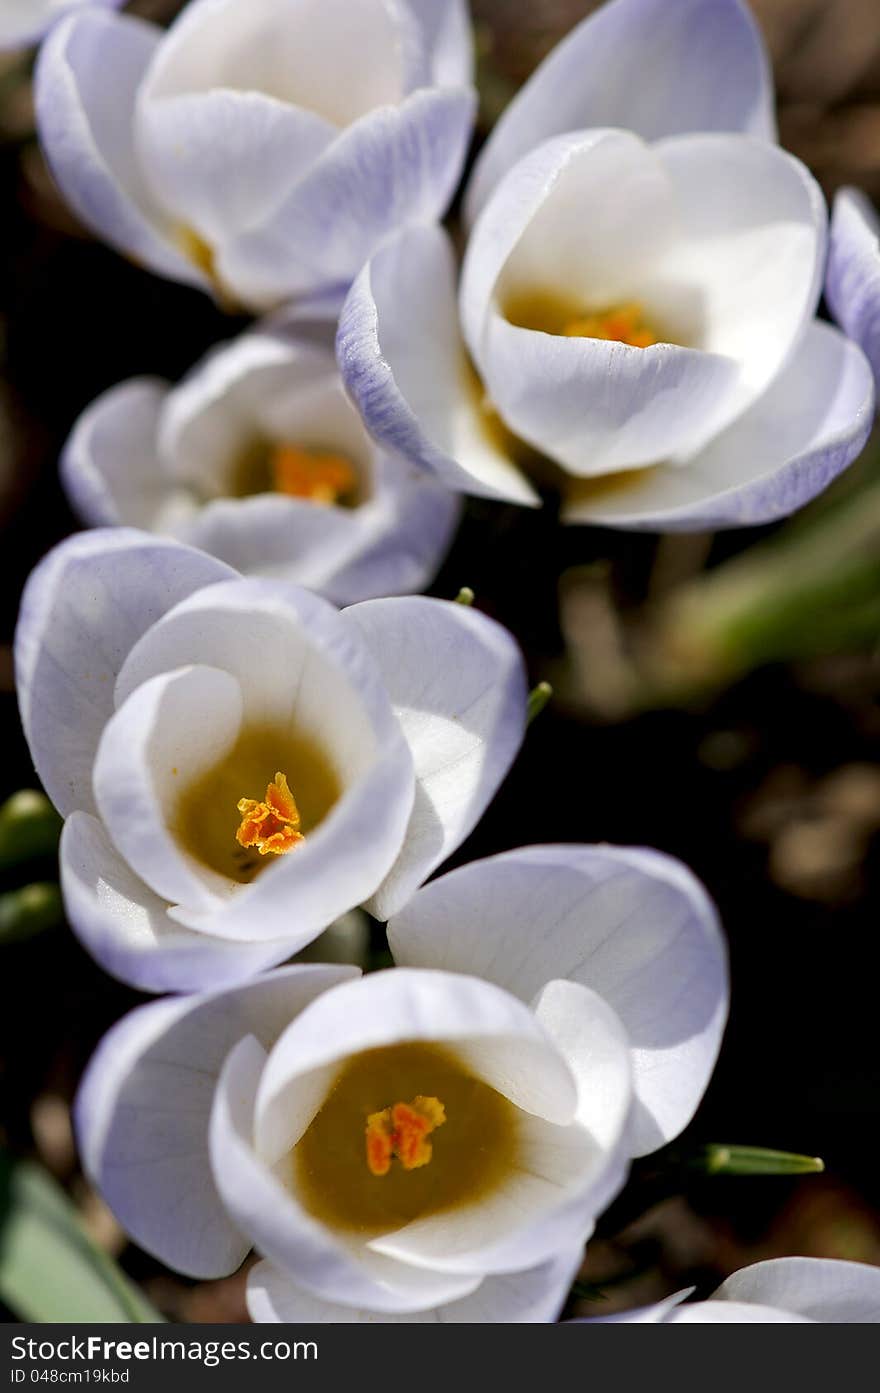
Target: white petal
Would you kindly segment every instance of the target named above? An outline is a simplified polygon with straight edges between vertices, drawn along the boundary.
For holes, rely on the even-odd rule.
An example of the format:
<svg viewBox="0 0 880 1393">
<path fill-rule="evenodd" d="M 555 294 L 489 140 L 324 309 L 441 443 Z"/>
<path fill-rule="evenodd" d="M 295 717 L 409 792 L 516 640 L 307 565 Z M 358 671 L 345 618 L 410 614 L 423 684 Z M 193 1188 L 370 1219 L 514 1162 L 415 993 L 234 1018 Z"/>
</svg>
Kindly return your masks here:
<svg viewBox="0 0 880 1393">
<path fill-rule="evenodd" d="M 876 381 L 880 384 L 880 223 L 873 205 L 858 189 L 844 188 L 838 192 L 834 200 L 830 240 L 830 251 L 825 290 L 830 310 L 845 332 L 861 346 L 871 364 Z"/>
<path fill-rule="evenodd" d="M 816 496 L 859 455 L 869 435 L 874 418 L 875 392 L 869 365 L 860 349 L 830 326 L 817 320 L 809 327 L 790 362 L 756 404 L 706 448 L 681 467 L 659 466 L 641 473 L 612 479 L 606 492 L 601 484 L 593 495 L 589 488 L 563 507 L 564 521 L 657 531 L 709 530 L 769 522 L 790 514 Z"/>
<path fill-rule="evenodd" d="M 454 257 L 447 234 L 439 227 L 414 227 L 383 244 L 360 273 L 342 307 L 336 349 L 344 381 L 370 433 L 386 449 L 414 463 L 449 486 L 465 492 L 527 504 L 538 503 L 537 494 L 487 428 L 477 387 L 471 384 L 458 322 Z"/>
<path fill-rule="evenodd" d="M 698 297 L 703 325 L 699 343 L 704 350 L 735 358 L 742 372 L 734 411 L 742 409 L 770 384 L 790 355 L 816 311 L 822 285 L 827 243 L 827 210 L 822 192 L 805 166 L 778 147 L 739 136 L 697 134 L 660 142 L 654 149 L 671 180 L 683 234 L 664 252 L 658 272 L 673 287 L 684 286 Z"/>
<path fill-rule="evenodd" d="M 346 610 L 343 617 L 360 632 L 378 663 L 414 761 L 417 793 L 403 847 L 392 871 L 368 906 L 378 919 L 387 919 L 407 901 L 420 883 L 469 835 L 504 779 L 519 749 L 525 730 L 526 700 L 525 674 L 519 649 L 508 632 L 479 612 L 454 603 L 415 597 L 369 601 Z"/>
<path fill-rule="evenodd" d="M 76 1103 L 76 1130 L 84 1168 L 127 1230 L 141 1246 L 168 1265 L 197 1278 L 219 1277 L 236 1269 L 251 1245 L 230 1221 L 212 1180 L 208 1151 L 208 1124 L 218 1076 L 226 1054 L 242 1038 L 253 1034 L 268 1047 L 287 1023 L 315 996 L 358 972 L 350 967 L 300 966 L 280 970 L 245 987 L 217 994 L 154 1003 L 130 1013 L 105 1036 L 85 1074 Z"/>
<path fill-rule="evenodd" d="M 140 878 L 165 900 L 207 913 L 214 909 L 218 896 L 232 894 L 233 884 L 185 854 L 173 832 L 178 794 L 220 762 L 233 749 L 242 727 L 243 697 L 239 682 L 229 672 L 203 665 L 194 665 L 161 674 L 138 686 L 122 703 L 104 728 L 96 755 L 93 779 L 95 798 L 104 823 L 115 845 Z"/>
<path fill-rule="evenodd" d="M 120 668 L 137 638 L 180 599 L 231 574 L 227 566 L 194 550 L 121 527 L 82 534 L 60 544 L 38 565 L 25 585 L 15 639 L 16 681 L 22 722 L 38 774 L 49 796 L 63 815 L 77 808 L 96 811 L 91 788 L 92 764 L 101 733 L 114 708 L 114 684 Z"/>
<path fill-rule="evenodd" d="M 695 1289 L 691 1287 L 682 1290 L 654 1304 L 618 1312 L 607 1316 L 585 1317 L 574 1318 L 564 1323 L 571 1324 L 626 1323 L 665 1323 L 670 1312 L 677 1308 Z"/>
<path fill-rule="evenodd" d="M 85 523 L 92 526 L 123 524 L 145 528 L 152 527 L 169 490 L 157 457 L 157 425 L 169 385 L 157 378 L 133 378 L 101 394 L 80 416 L 64 448 L 60 464 L 61 479 L 72 504 Z"/>
<path fill-rule="evenodd" d="M 811 1323 L 808 1319 L 776 1308 L 738 1302 L 717 1303 L 713 1301 L 705 1301 L 678 1306 L 666 1316 L 664 1323 Z"/>
<path fill-rule="evenodd" d="M 792 1257 L 759 1262 L 739 1270 L 726 1279 L 712 1297 L 712 1301 L 739 1302 L 776 1307 L 793 1315 L 825 1323 L 880 1323 L 880 1268 L 865 1263 L 814 1258 Z"/>
<path fill-rule="evenodd" d="M 158 273 L 206 289 L 209 283 L 201 271 L 175 247 L 173 227 L 147 188 L 133 145 L 133 114 L 138 86 L 162 34 L 157 28 L 131 16 L 108 15 L 95 7 L 80 7 L 54 29 L 41 49 L 35 74 L 35 96 L 40 140 L 54 176 L 71 207 L 87 224 L 119 250 Z"/>
<path fill-rule="evenodd" d="M 144 97 L 147 102 L 219 89 L 265 94 L 280 103 L 304 109 L 336 128 L 347 125 L 379 106 L 398 104 L 411 88 L 427 77 L 425 46 L 410 10 L 396 0 L 360 0 L 355 9 L 345 0 L 252 0 L 245 9 L 235 0 L 191 0 L 169 30 L 145 82 Z"/>
<path fill-rule="evenodd" d="M 276 859 L 259 877 L 202 917 L 196 905 L 185 904 L 173 913 L 185 926 L 240 940 L 288 938 L 292 954 L 335 919 L 373 893 L 399 852 L 413 803 L 412 760 L 373 659 L 362 639 L 334 608 L 309 592 L 276 581 L 238 580 L 177 607 L 147 633 L 130 654 L 117 683 L 119 703 L 148 679 L 193 663 L 220 668 L 237 678 L 244 700 L 243 723 L 294 728 L 301 737 L 311 737 L 332 761 L 343 791 L 339 801 L 292 855 Z"/>
<path fill-rule="evenodd" d="M 424 1309 L 465 1295 L 477 1287 L 476 1279 L 436 1274 L 412 1268 L 341 1242 L 305 1211 L 253 1148 L 253 1104 L 266 1057 L 256 1038 L 243 1039 L 227 1058 L 216 1094 L 211 1121 L 210 1140 L 213 1172 L 220 1194 L 239 1228 L 271 1262 L 306 1286 L 313 1295 L 355 1306 L 366 1305 L 377 1311 L 401 1312 Z"/>
<path fill-rule="evenodd" d="M 60 875 L 67 918 L 83 945 L 107 972 L 141 990 L 150 992 L 215 990 L 233 985 L 291 956 L 289 939 L 250 942 L 219 938 L 185 929 L 168 916 L 169 905 L 139 880 L 111 842 L 100 821 L 86 813 L 73 812 L 64 825 L 60 849 Z"/>
<path fill-rule="evenodd" d="M 470 15 L 466 0 L 404 0 L 424 32 L 426 46 L 430 55 L 431 74 L 434 84 L 441 86 L 467 86 L 474 81 L 474 49 Z"/>
<path fill-rule="evenodd" d="M 655 852 L 623 848 L 570 846 L 528 848 L 467 865 L 423 887 L 389 926 L 389 941 L 398 963 L 482 975 L 528 1001 L 555 977 L 588 985 L 613 1008 L 625 1026 L 632 1050 L 635 1089 L 639 1105 L 633 1128 L 633 1153 L 646 1154 L 677 1135 L 691 1118 L 714 1066 L 727 1013 L 728 992 L 725 948 L 713 906 L 700 885 L 681 863 Z"/>
<path fill-rule="evenodd" d="M 220 245 L 270 216 L 285 191 L 293 187 L 335 138 L 335 127 L 311 111 L 298 109 L 262 93 L 221 89 L 152 99 L 146 82 L 137 113 L 137 152 L 150 185 L 165 207 L 216 251 Z M 230 298 L 235 299 L 236 287 L 229 286 Z"/>
<path fill-rule="evenodd" d="M 378 1323 L 504 1323 L 511 1324 L 553 1322 L 565 1302 L 573 1280 L 583 1261 L 583 1247 L 579 1246 L 529 1271 L 486 1277 L 471 1295 L 432 1310 L 400 1315 L 384 1314 L 348 1307 L 315 1298 L 266 1262 L 257 1264 L 248 1275 L 247 1297 L 249 1313 L 253 1322 Z"/>
<path fill-rule="evenodd" d="M 480 156 L 468 191 L 467 214 L 473 219 L 504 172 L 540 141 L 566 131 L 596 127 L 621 127 L 652 140 L 689 131 L 740 131 L 773 140 L 775 132 L 771 70 L 757 27 L 745 2 L 731 0 L 616 0 L 582 22 L 554 49 L 506 109 Z"/>
<path fill-rule="evenodd" d="M 218 263 L 219 276 L 252 305 L 267 307 L 317 291 L 338 290 L 341 298 L 358 272 L 386 237 L 401 227 L 431 222 L 442 216 L 458 181 L 473 119 L 474 97 L 469 91 L 451 88 L 416 91 L 399 106 L 375 109 L 343 132 L 267 219 L 221 248 Z"/>
</svg>

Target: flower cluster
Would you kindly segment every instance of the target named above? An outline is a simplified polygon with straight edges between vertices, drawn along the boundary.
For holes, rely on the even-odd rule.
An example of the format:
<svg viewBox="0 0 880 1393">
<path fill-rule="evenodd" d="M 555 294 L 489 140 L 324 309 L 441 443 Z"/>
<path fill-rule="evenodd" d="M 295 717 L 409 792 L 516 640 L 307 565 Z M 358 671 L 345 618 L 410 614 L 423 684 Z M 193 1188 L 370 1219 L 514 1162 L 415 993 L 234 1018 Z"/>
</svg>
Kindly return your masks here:
<svg viewBox="0 0 880 1393">
<path fill-rule="evenodd" d="M 526 664 L 510 632 L 471 606 L 423 596 L 452 540 L 465 493 L 532 507 L 556 493 L 563 521 L 663 531 L 751 524 L 785 516 L 822 490 L 861 451 L 874 417 L 874 373 L 880 373 L 880 250 L 861 200 L 841 194 L 828 243 L 825 203 L 809 171 L 776 144 L 768 63 L 752 19 L 741 0 L 611 0 L 548 56 L 487 137 L 464 192 L 462 269 L 441 222 L 460 180 L 476 114 L 470 20 L 463 0 L 189 0 L 168 30 L 85 0 L 3 20 L 10 45 L 47 31 L 35 68 L 39 137 L 57 184 L 80 219 L 131 260 L 261 319 L 174 384 L 142 376 L 112 387 L 82 412 L 62 453 L 61 480 L 87 530 L 61 543 L 34 570 L 22 599 L 15 654 L 21 719 L 40 780 L 64 819 L 60 876 L 71 927 L 104 969 L 141 990 L 175 994 L 135 1009 L 105 1036 L 82 1081 L 75 1117 L 84 1167 L 134 1240 L 169 1266 L 196 1278 L 224 1277 L 256 1249 L 247 1295 L 254 1321 L 555 1321 L 598 1217 L 625 1184 L 630 1163 L 676 1138 L 694 1115 L 718 1054 L 728 1006 L 726 946 L 711 899 L 681 862 L 646 848 L 534 844 L 432 876 L 472 833 L 511 768 L 527 728 Z M 713 1301 L 631 1313 L 631 1320 L 877 1319 L 880 1294 L 870 1269 L 762 1264 L 729 1281 Z M 359 905 L 385 925 L 393 965 L 374 971 L 289 960 Z M 827 302 L 843 330 L 816 318 L 828 260 Z M 523 831 L 541 839 L 541 807 L 523 810 Z"/>
</svg>

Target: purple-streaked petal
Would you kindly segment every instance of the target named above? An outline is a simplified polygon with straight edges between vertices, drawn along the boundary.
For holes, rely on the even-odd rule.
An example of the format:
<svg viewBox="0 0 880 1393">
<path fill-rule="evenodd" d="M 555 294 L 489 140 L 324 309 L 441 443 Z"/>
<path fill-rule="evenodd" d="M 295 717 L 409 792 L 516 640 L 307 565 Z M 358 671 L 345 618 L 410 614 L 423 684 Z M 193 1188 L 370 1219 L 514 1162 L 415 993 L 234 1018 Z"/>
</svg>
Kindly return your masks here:
<svg viewBox="0 0 880 1393">
<path fill-rule="evenodd" d="M 651 140 L 694 131 L 738 131 L 771 140 L 775 138 L 772 79 L 768 58 L 754 20 L 744 0 L 615 0 L 579 24 L 549 55 L 503 113 L 479 158 L 469 186 L 466 209 L 473 219 L 502 175 L 531 148 L 547 138 L 570 130 L 619 126 Z"/>
<path fill-rule="evenodd" d="M 860 190 L 846 187 L 838 192 L 834 201 L 831 226 L 830 249 L 825 291 L 830 310 L 844 331 L 861 346 L 871 365 L 876 382 L 880 387 L 880 221 L 872 204 Z"/>
<path fill-rule="evenodd" d="M 474 112 L 474 97 L 470 91 L 449 88 L 417 91 L 397 106 L 376 109 L 345 129 L 268 218 L 222 247 L 217 264 L 218 275 L 251 304 L 270 309 L 288 299 L 335 289 L 344 291 L 383 240 L 402 226 L 431 222 L 442 216 L 456 186 L 468 144 Z"/>
<path fill-rule="evenodd" d="M 343 966 L 303 965 L 282 969 L 246 986 L 224 992 L 152 1003 L 129 1014 L 104 1037 L 84 1076 L 74 1108 L 77 1136 L 85 1171 L 135 1241 L 167 1265 L 194 1277 L 215 1278 L 235 1271 L 250 1248 L 250 1239 L 237 1230 L 212 1182 L 207 1132 L 218 1078 L 226 1055 L 244 1037 L 256 1037 L 266 1049 L 305 1005 L 326 990 L 357 974 L 357 969 Z"/>
<path fill-rule="evenodd" d="M 389 924 L 389 941 L 398 963 L 484 976 L 529 1001 L 553 978 L 567 979 L 592 989 L 615 1010 L 629 1035 L 638 1103 L 631 1137 L 633 1154 L 646 1154 L 676 1136 L 690 1119 L 707 1084 L 718 1053 L 728 1005 L 726 953 L 715 910 L 702 887 L 681 863 L 655 852 L 627 848 L 572 846 L 526 848 L 467 865 L 435 880 L 418 892 Z"/>
<path fill-rule="evenodd" d="M 343 305 L 337 339 L 337 355 L 345 384 L 368 430 L 384 449 L 412 462 L 454 490 L 526 504 L 538 504 L 538 495 L 488 428 L 479 388 L 472 382 L 458 323 L 454 257 L 448 237 L 439 227 L 419 227 L 403 232 L 380 249 L 360 273 Z"/>
<path fill-rule="evenodd" d="M 394 708 L 410 748 L 416 772 L 416 797 L 402 848 L 395 865 L 368 906 L 379 919 L 387 919 L 404 905 L 420 883 L 470 834 L 509 770 L 525 732 L 526 688 L 522 655 L 510 634 L 493 621 L 468 607 L 433 599 L 412 597 L 370 601 L 347 609 L 343 617 L 358 630 L 379 665 Z"/>
<path fill-rule="evenodd" d="M 874 421 L 875 391 L 870 367 L 859 347 L 829 325 L 816 321 L 808 328 L 790 362 L 756 404 L 698 455 L 678 467 L 662 465 L 585 487 L 571 497 L 563 512 L 564 521 L 652 531 L 706 530 L 760 524 L 788 516 L 824 490 L 862 451 Z"/>
<path fill-rule="evenodd" d="M 47 160 L 64 196 L 80 218 L 118 250 L 160 274 L 205 289 L 210 287 L 207 278 L 174 244 L 175 230 L 147 188 L 134 147 L 134 110 L 138 86 L 161 37 L 161 30 L 137 18 L 108 14 L 94 7 L 82 7 L 55 27 L 40 50 L 35 79 L 35 96 L 39 134 Z"/>
<path fill-rule="evenodd" d="M 114 708 L 114 682 L 132 646 L 157 619 L 186 595 L 233 575 L 226 565 L 191 548 L 126 528 L 89 531 L 59 544 L 33 571 L 23 593 L 15 640 L 16 681 L 21 718 L 36 770 L 50 798 L 64 816 L 75 809 L 96 812 L 91 783 L 93 762 L 102 731 Z"/>
</svg>

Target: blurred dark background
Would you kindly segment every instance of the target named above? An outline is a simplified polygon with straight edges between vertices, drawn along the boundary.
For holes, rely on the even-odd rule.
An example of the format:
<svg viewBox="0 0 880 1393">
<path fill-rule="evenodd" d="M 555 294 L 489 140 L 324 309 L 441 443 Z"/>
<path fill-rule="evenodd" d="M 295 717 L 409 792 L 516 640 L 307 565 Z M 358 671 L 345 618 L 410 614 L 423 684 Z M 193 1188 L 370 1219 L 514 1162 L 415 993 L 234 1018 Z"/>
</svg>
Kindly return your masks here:
<svg viewBox="0 0 880 1393">
<path fill-rule="evenodd" d="M 612 1210 L 590 1250 L 584 1276 L 606 1293 L 601 1309 L 646 1300 L 695 1281 L 707 1293 L 730 1270 L 764 1257 L 798 1253 L 880 1262 L 878 967 L 880 661 L 871 634 L 783 661 L 765 661 L 736 677 L 671 699 L 614 699 L 617 650 L 631 623 L 676 590 L 775 540 L 774 529 L 676 540 L 556 527 L 552 506 L 538 514 L 474 502 L 432 593 L 450 597 L 469 584 L 479 607 L 499 618 L 522 642 L 533 681 L 550 677 L 558 696 L 530 730 L 524 751 L 485 821 L 455 859 L 464 860 L 531 841 L 602 841 L 655 846 L 683 858 L 705 882 L 720 907 L 730 941 L 733 1011 L 717 1073 L 684 1142 L 740 1142 L 823 1156 L 826 1174 L 799 1179 L 691 1177 L 684 1185 L 654 1187 L 650 1166 L 639 1168 L 632 1203 Z M 23 581 L 41 554 L 76 526 L 57 485 L 56 457 L 75 416 L 103 388 L 137 372 L 179 377 L 206 348 L 240 328 L 197 294 L 138 271 L 78 228 L 55 195 L 33 139 L 27 60 L 7 57 L 0 64 L 0 350 L 0 525 L 3 585 L 0 594 L 0 798 L 35 781 L 15 710 L 9 647 Z M 102 1032 L 139 998 L 94 967 L 64 926 L 0 949 L 0 1140 L 15 1155 L 37 1157 L 69 1190 L 90 1230 L 173 1320 L 243 1319 L 242 1281 L 194 1285 L 167 1273 L 130 1244 L 77 1170 L 67 1108 L 85 1063 Z M 776 63 L 782 141 L 811 165 L 829 195 L 845 181 L 880 197 L 880 6 L 876 0 L 753 0 Z M 555 40 L 594 6 L 577 0 L 474 0 L 485 121 L 491 119 Z M 174 6 L 146 2 L 131 8 L 165 19 Z M 870 457 L 861 470 L 869 485 L 875 472 Z"/>
</svg>

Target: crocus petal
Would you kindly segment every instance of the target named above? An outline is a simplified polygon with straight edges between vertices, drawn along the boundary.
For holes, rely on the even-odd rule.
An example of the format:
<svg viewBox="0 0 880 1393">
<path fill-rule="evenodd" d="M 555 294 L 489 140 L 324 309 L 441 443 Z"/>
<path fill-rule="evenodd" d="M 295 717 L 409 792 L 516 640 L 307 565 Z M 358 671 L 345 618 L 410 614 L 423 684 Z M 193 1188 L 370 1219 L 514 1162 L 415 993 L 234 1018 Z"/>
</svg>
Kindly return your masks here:
<svg viewBox="0 0 880 1393">
<path fill-rule="evenodd" d="M 727 1010 L 728 992 L 725 948 L 714 909 L 700 885 L 680 862 L 651 851 L 610 847 L 531 847 L 467 865 L 436 880 L 418 892 L 389 925 L 389 940 L 397 962 L 480 975 L 529 1000 L 555 977 L 587 985 L 610 1005 L 623 1023 L 630 1041 L 638 1109 L 632 1125 L 632 1153 L 643 1155 L 676 1136 L 691 1118 L 715 1064 Z"/>
<path fill-rule="evenodd" d="M 215 1278 L 236 1270 L 251 1243 L 233 1226 L 212 1181 L 208 1150 L 208 1126 L 216 1082 L 226 1054 L 244 1036 L 256 1036 L 266 1047 L 314 996 L 358 973 L 351 967 L 306 965 L 287 968 L 232 991 L 153 1003 L 130 1013 L 105 1036 L 83 1078 L 75 1108 L 76 1130 L 84 1168 L 125 1227 L 142 1247 L 171 1267 L 197 1278 Z"/>
<path fill-rule="evenodd" d="M 428 80 L 427 41 L 408 6 L 399 0 L 362 0 L 354 10 L 347 0 L 255 0 L 245 9 L 235 0 L 191 0 L 170 28 L 144 83 L 144 101 L 151 102 L 177 96 L 220 89 L 258 92 L 318 115 L 329 125 L 343 127 L 378 106 L 396 104 L 414 87 Z"/>
<path fill-rule="evenodd" d="M 24 590 L 15 639 L 16 682 L 22 723 L 40 780 L 63 816 L 76 808 L 96 812 L 91 785 L 93 760 L 102 731 L 114 708 L 113 683 L 134 642 L 168 609 L 199 588 L 230 577 L 229 567 L 192 549 L 129 529 L 120 528 L 83 533 L 60 544 L 33 571 Z"/>
<path fill-rule="evenodd" d="M 137 150 L 150 185 L 165 206 L 216 251 L 225 242 L 271 213 L 284 190 L 293 186 L 336 137 L 335 126 L 313 113 L 293 107 L 259 92 L 228 90 L 190 93 L 151 100 L 147 82 L 138 107 Z M 235 287 L 227 287 L 230 300 L 235 300 Z"/>
<path fill-rule="evenodd" d="M 137 687 L 120 706 L 103 731 L 96 756 L 93 777 L 95 797 L 102 818 L 116 846 L 135 871 L 160 897 L 203 911 L 213 910 L 219 895 L 232 893 L 233 885 L 183 852 L 172 830 L 179 792 L 220 762 L 234 746 L 241 728 L 244 701 L 238 681 L 229 672 L 199 664 L 158 675 Z"/>
<path fill-rule="evenodd" d="M 773 92 L 769 63 L 759 32 L 746 4 L 737 0 L 617 0 L 582 22 L 549 55 L 503 113 L 478 160 L 468 191 L 467 212 L 473 219 L 504 172 L 541 140 L 567 131 L 597 127 L 621 127 L 652 140 L 691 131 L 733 131 L 774 139 Z"/>
<path fill-rule="evenodd" d="M 385 243 L 358 275 L 342 307 L 336 350 L 343 379 L 369 431 L 384 448 L 414 462 L 454 490 L 526 504 L 537 504 L 538 496 L 487 428 L 478 390 L 471 382 L 457 317 L 454 256 L 447 234 L 438 227 L 420 227 L 407 230 Z"/>
<path fill-rule="evenodd" d="M 163 275 L 208 289 L 209 281 L 174 245 L 174 230 L 144 182 L 133 145 L 133 115 L 138 85 L 161 38 L 161 30 L 134 17 L 111 15 L 84 5 L 54 28 L 41 49 L 36 69 L 35 94 L 39 134 L 50 167 L 66 199 L 82 220 L 123 253 Z"/>
<path fill-rule="evenodd" d="M 835 198 L 831 223 L 830 252 L 825 291 L 830 310 L 845 332 L 859 343 L 871 363 L 876 382 L 880 385 L 880 223 L 873 205 L 859 190 L 848 188 L 839 191 Z"/>
<path fill-rule="evenodd" d="M 218 275 L 251 304 L 268 308 L 287 299 L 337 287 L 340 304 L 353 278 L 386 237 L 402 226 L 431 222 L 442 215 L 456 186 L 468 143 L 474 111 L 474 97 L 470 91 L 448 88 L 416 91 L 397 107 L 377 108 L 343 131 L 269 217 L 222 248 L 217 263 Z"/>
<path fill-rule="evenodd" d="M 777 1308 L 733 1301 L 721 1303 L 707 1301 L 679 1305 L 665 1317 L 664 1323 L 812 1323 L 809 1319 Z"/>
<path fill-rule="evenodd" d="M 473 39 L 469 10 L 466 0 L 404 0 L 408 8 L 414 15 L 423 32 L 425 44 L 430 57 L 431 74 L 434 84 L 441 86 L 466 86 L 472 83 L 474 76 L 474 60 Z"/>
<path fill-rule="evenodd" d="M 861 349 L 829 325 L 816 321 L 809 327 L 792 359 L 758 402 L 705 449 L 680 467 L 661 466 L 587 486 L 571 496 L 563 511 L 564 521 L 650 531 L 706 530 L 764 523 L 789 515 L 818 494 L 859 455 L 869 435 L 874 416 L 875 388 L 869 365 Z"/>
<path fill-rule="evenodd" d="M 260 876 L 209 910 L 185 903 L 172 914 L 186 926 L 238 940 L 288 939 L 292 954 L 335 919 L 374 892 L 399 852 L 413 802 L 412 760 L 376 666 L 360 635 L 326 602 L 304 590 L 277 582 L 240 579 L 175 608 L 146 634 L 130 654 L 116 684 L 119 704 L 151 679 L 194 663 L 218 668 L 236 677 L 244 697 L 244 724 L 296 729 L 302 737 L 312 737 L 332 762 L 342 786 L 341 797 L 292 855 L 277 858 Z"/>
<path fill-rule="evenodd" d="M 353 1253 L 351 1246 L 338 1240 L 302 1208 L 269 1165 L 258 1156 L 253 1146 L 253 1107 L 267 1055 L 256 1038 L 250 1036 L 239 1043 L 228 1055 L 215 1095 L 210 1128 L 210 1146 L 215 1183 L 236 1225 L 271 1262 L 303 1283 L 314 1294 L 325 1299 L 350 1301 L 351 1306 L 366 1305 L 375 1310 L 397 1312 L 425 1309 L 467 1294 L 479 1285 L 476 1279 L 432 1273 L 403 1265 L 363 1249 Z"/>
<path fill-rule="evenodd" d="M 133 378 L 103 393 L 82 413 L 64 449 L 60 464 L 61 479 L 77 513 L 89 526 L 124 525 L 152 528 L 169 489 L 156 463 L 156 431 L 169 384 L 154 378 Z"/>
<path fill-rule="evenodd" d="M 357 628 L 377 662 L 413 757 L 416 775 L 415 802 L 401 852 L 392 870 L 368 906 L 378 919 L 388 919 L 407 901 L 415 889 L 471 832 L 509 770 L 524 736 L 526 708 L 525 674 L 519 649 L 508 632 L 479 612 L 457 604 L 417 597 L 368 601 L 344 611 L 345 620 Z"/>
<path fill-rule="evenodd" d="M 168 916 L 169 905 L 137 877 L 112 843 L 101 823 L 87 813 L 73 812 L 64 825 L 59 853 L 60 875 L 67 918 L 84 947 L 108 973 L 146 992 L 215 990 L 234 985 L 291 956 L 289 939 L 252 942 L 223 939 L 185 929 Z"/>
<path fill-rule="evenodd" d="M 406 1314 L 381 1314 L 317 1299 L 266 1262 L 258 1263 L 248 1275 L 247 1300 L 250 1315 L 253 1322 L 376 1323 L 546 1323 L 554 1321 L 563 1305 L 583 1259 L 583 1244 L 529 1271 L 488 1277 L 468 1296 L 436 1309 Z"/>
<path fill-rule="evenodd" d="M 694 1288 L 686 1288 L 659 1302 L 650 1305 L 619 1312 L 607 1316 L 577 1317 L 563 1323 L 570 1324 L 627 1323 L 665 1323 L 669 1313 L 682 1303 L 693 1292 Z"/>
<path fill-rule="evenodd" d="M 4 0 L 0 21 L 0 50 L 15 50 L 33 45 L 43 36 L 45 32 L 65 14 L 80 5 L 87 3 L 117 7 L 123 0 L 65 0 L 24 0 Z"/>
<path fill-rule="evenodd" d="M 793 1257 L 775 1259 L 754 1264 L 737 1271 L 727 1278 L 713 1295 L 712 1302 L 749 1303 L 778 1308 L 795 1316 L 826 1323 L 880 1323 L 880 1268 L 865 1263 L 814 1258 Z"/>
</svg>

